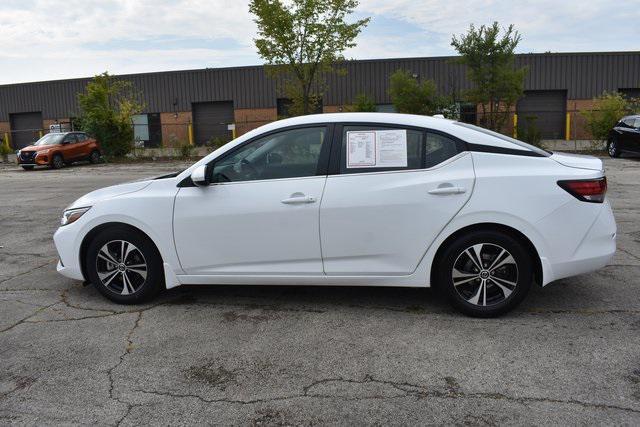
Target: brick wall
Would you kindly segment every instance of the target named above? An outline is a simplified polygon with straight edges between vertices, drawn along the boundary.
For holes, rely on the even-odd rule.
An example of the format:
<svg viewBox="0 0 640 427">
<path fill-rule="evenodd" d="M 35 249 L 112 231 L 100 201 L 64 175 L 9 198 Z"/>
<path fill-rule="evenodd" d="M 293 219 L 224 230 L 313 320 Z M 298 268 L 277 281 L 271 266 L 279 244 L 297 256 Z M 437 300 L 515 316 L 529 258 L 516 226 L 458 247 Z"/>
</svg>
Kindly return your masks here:
<svg viewBox="0 0 640 427">
<path fill-rule="evenodd" d="M 567 100 L 567 110 L 570 114 L 571 118 L 570 128 L 571 132 L 571 139 L 584 140 L 590 140 L 592 137 L 587 127 L 586 120 L 580 112 L 594 107 L 595 101 L 592 99 L 583 99 L 581 100 Z"/>
<path fill-rule="evenodd" d="M 344 112 L 348 111 L 348 107 L 341 105 L 324 105 L 323 108 L 323 113 L 333 113 Z"/>
<path fill-rule="evenodd" d="M 162 147 L 173 147 L 189 141 L 188 130 L 188 124 L 192 122 L 192 112 L 179 112 L 177 113 L 160 113 L 160 118 L 162 130 Z"/>
<path fill-rule="evenodd" d="M 249 131 L 273 121 L 277 120 L 277 108 L 264 108 L 262 109 L 236 109 L 234 112 L 234 119 L 236 126 L 236 136 L 239 136 Z"/>
</svg>

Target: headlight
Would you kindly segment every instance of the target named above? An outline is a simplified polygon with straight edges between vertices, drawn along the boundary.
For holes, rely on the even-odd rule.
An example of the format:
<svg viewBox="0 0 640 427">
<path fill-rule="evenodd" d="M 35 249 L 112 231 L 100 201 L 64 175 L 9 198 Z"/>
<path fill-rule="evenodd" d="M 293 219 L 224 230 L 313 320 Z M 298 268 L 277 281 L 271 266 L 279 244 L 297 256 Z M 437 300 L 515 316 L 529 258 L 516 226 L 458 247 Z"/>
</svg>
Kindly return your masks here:
<svg viewBox="0 0 640 427">
<path fill-rule="evenodd" d="M 89 207 L 83 207 L 81 208 L 77 208 L 65 210 L 62 217 L 61 222 L 62 226 L 70 224 L 76 221 L 85 213 L 91 208 Z"/>
</svg>

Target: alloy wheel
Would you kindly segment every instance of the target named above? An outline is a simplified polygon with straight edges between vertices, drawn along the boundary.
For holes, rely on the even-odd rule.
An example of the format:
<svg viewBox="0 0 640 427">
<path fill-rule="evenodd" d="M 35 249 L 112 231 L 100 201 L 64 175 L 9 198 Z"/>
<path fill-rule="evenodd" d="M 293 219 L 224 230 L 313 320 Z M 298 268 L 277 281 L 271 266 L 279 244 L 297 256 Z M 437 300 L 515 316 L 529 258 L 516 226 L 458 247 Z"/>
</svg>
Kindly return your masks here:
<svg viewBox="0 0 640 427">
<path fill-rule="evenodd" d="M 453 266 L 451 277 L 456 292 L 467 302 L 476 306 L 491 306 L 502 302 L 510 297 L 516 289 L 518 281 L 518 267 L 514 258 L 507 250 L 500 246 L 492 243 L 480 243 L 469 247 L 459 254 Z"/>
<path fill-rule="evenodd" d="M 611 140 L 611 141 L 609 144 L 608 152 L 610 156 L 614 157 L 617 153 L 616 141 L 615 140 Z"/>
<path fill-rule="evenodd" d="M 64 160 L 59 155 L 55 155 L 53 159 L 53 165 L 55 169 L 59 169 L 63 167 L 64 165 Z"/>
<path fill-rule="evenodd" d="M 102 285 L 113 292 L 122 295 L 131 295 L 138 291 L 144 284 L 147 277 L 148 267 L 143 253 L 133 244 L 124 240 L 112 240 L 103 245 L 98 252 L 96 260 L 96 271 Z"/>
</svg>

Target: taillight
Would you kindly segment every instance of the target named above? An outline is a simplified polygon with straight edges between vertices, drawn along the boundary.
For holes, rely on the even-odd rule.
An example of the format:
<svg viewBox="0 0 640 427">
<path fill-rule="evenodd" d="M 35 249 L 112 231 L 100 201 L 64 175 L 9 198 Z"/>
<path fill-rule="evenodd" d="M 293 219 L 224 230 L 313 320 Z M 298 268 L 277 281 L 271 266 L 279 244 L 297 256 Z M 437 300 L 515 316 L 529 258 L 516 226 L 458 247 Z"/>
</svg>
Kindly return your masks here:
<svg viewBox="0 0 640 427">
<path fill-rule="evenodd" d="M 606 176 L 601 178 L 584 180 L 568 180 L 558 181 L 558 185 L 575 197 L 581 201 L 597 203 L 602 203 L 604 200 L 607 188 Z"/>
</svg>

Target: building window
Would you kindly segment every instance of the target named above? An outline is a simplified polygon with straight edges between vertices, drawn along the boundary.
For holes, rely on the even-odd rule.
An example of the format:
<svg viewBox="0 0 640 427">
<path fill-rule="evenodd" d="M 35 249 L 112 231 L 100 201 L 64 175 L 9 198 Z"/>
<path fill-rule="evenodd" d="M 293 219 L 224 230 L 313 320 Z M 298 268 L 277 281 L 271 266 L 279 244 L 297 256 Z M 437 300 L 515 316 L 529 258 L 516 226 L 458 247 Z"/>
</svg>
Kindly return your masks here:
<svg viewBox="0 0 640 427">
<path fill-rule="evenodd" d="M 162 135 L 160 120 L 160 113 L 153 113 L 151 114 L 140 114 L 132 116 L 132 123 L 134 130 L 134 142 L 136 147 L 158 147 L 161 145 Z"/>
</svg>

